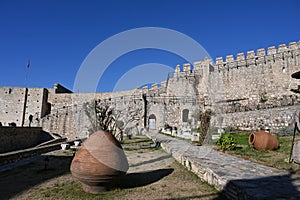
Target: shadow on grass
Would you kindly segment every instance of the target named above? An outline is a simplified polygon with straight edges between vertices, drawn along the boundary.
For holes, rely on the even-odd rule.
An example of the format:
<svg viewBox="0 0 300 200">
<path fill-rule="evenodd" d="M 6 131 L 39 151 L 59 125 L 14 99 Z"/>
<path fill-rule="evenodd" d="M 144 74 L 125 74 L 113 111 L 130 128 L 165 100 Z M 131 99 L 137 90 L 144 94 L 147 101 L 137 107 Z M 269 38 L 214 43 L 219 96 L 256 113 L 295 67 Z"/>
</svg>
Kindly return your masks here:
<svg viewBox="0 0 300 200">
<path fill-rule="evenodd" d="M 271 176 L 254 179 L 246 179 L 230 180 L 226 185 L 222 191 L 223 195 L 230 199 L 300 199 L 300 176 L 293 172 L 285 175 Z"/>
<path fill-rule="evenodd" d="M 133 141 L 127 140 L 122 143 L 124 145 L 134 144 L 143 143 L 150 143 L 153 141 L 149 139 L 138 139 L 136 140 L 131 140 Z"/>
<path fill-rule="evenodd" d="M 130 188 L 145 186 L 147 185 L 158 181 L 164 177 L 169 175 L 170 174 L 175 170 L 171 168 L 167 168 L 169 169 L 161 169 L 150 171 L 135 173 L 131 173 L 127 174 L 123 177 L 118 180 L 115 184 L 114 188 L 119 188 L 123 189 Z"/>
<path fill-rule="evenodd" d="M 173 157 L 169 154 L 167 155 L 166 155 L 152 159 L 148 160 L 146 160 L 142 162 L 135 164 L 130 165 L 130 167 L 135 167 L 143 165 L 148 164 L 155 162 L 160 161 L 171 158 Z"/>
<path fill-rule="evenodd" d="M 205 194 L 199 195 L 188 196 L 180 197 L 164 198 L 160 200 L 189 200 L 202 199 L 206 199 L 223 200 L 228 200 L 227 198 L 220 194 L 221 195 L 218 195 L 214 193 L 209 193 Z"/>
<path fill-rule="evenodd" d="M 70 173 L 70 164 L 72 160 L 73 156 L 48 156 L 49 162 L 45 170 L 45 162 L 44 160 L 45 156 L 41 156 L 41 159 L 35 160 L 29 163 L 0 173 L 0 199 L 9 199 L 22 192 L 30 188 L 53 178 L 58 177 L 65 174 Z"/>
<path fill-rule="evenodd" d="M 70 173 L 70 166 L 73 156 L 48 156 L 49 162 L 47 169 L 45 169 L 45 162 L 44 160 L 45 156 L 41 156 L 41 158 L 24 165 L 18 166 L 9 170 L 4 171 L 0 173 L 0 199 L 9 199 L 33 187 L 51 179 Z M 166 169 L 160 169 L 156 170 L 137 173 L 130 173 L 126 175 L 117 181 L 111 189 L 116 188 L 124 189 L 128 188 L 141 187 L 158 181 L 164 177 L 172 173 L 175 169 L 170 168 Z"/>
<path fill-rule="evenodd" d="M 131 173 L 126 175 L 120 179 L 116 182 L 114 182 L 114 187 L 110 187 L 109 190 L 118 189 L 127 189 L 141 187 L 146 186 L 159 181 L 165 177 L 173 173 L 174 169 L 172 168 L 167 168 L 165 169 L 161 169 L 150 171 L 135 173 Z M 213 192 L 211 193 L 206 193 L 199 195 L 194 195 L 181 197 L 163 198 L 161 200 L 177 200 L 196 199 L 207 199 L 224 200 L 228 200 L 224 195 L 222 192 L 217 193 Z"/>
</svg>

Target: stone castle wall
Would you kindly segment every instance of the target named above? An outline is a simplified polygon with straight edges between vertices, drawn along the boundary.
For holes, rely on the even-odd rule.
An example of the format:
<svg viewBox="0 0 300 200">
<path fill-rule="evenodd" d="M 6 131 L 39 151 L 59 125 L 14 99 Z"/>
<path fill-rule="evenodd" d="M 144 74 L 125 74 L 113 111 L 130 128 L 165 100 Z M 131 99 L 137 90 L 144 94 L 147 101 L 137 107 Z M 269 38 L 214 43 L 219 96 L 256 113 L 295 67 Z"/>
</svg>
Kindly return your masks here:
<svg viewBox="0 0 300 200">
<path fill-rule="evenodd" d="M 28 88 L 27 99 L 25 112 L 24 119 L 24 126 L 29 126 L 29 116 L 31 115 L 33 116 L 33 120 L 44 117 L 49 111 L 48 112 L 47 100 L 48 92 L 46 89 L 42 88 Z"/>
<path fill-rule="evenodd" d="M 293 42 L 286 46 L 285 44 L 279 45 L 278 50 L 273 46 L 268 48 L 267 52 L 263 49 L 258 49 L 256 52 L 248 50 L 246 58 L 243 53 L 237 54 L 236 59 L 231 55 L 227 56 L 224 62 L 223 58 L 217 58 L 215 68 L 210 74 L 210 84 L 212 87 L 212 98 L 214 98 L 215 110 L 222 114 L 221 118 L 226 121 L 220 122 L 222 126 L 229 125 L 233 125 L 240 128 L 242 123 L 250 128 L 254 129 L 263 126 L 261 123 L 248 123 L 249 119 L 249 111 L 261 120 L 262 117 L 268 121 L 278 121 L 270 115 L 268 118 L 263 113 L 270 113 L 267 111 L 272 110 L 276 116 L 281 108 L 289 106 L 300 105 L 299 95 L 291 92 L 291 89 L 298 89 L 299 81 L 291 78 L 291 74 L 300 70 L 300 43 Z M 278 127 L 278 126 L 268 122 L 264 126 Z M 286 118 L 292 114 L 290 110 Z M 286 121 L 281 124 L 287 124 Z M 278 108 L 278 110 L 272 108 Z"/>
<path fill-rule="evenodd" d="M 298 88 L 299 81 L 291 78 L 291 74 L 300 70 L 300 43 L 291 42 L 288 46 L 280 44 L 278 48 L 269 47 L 267 51 L 260 49 L 256 51 L 248 51 L 245 57 L 244 53 L 240 53 L 234 58 L 231 54 L 225 58 L 217 58 L 215 64 L 208 58 L 192 64 L 184 64 L 182 68 L 178 65 L 173 74 L 169 74 L 168 79 L 159 84 L 154 84 L 150 87 L 137 88 L 127 91 L 104 93 L 73 93 L 59 84 L 55 84 L 54 88 L 14 88 L 12 93 L 9 87 L 0 88 L 1 96 L 0 95 L 1 111 L 0 118 L 6 126 L 8 122 L 16 122 L 18 126 L 23 125 L 27 127 L 29 115 L 34 115 L 34 126 L 41 126 L 45 130 L 49 132 L 67 136 L 68 138 L 85 137 L 89 134 L 95 124 L 95 112 L 92 107 L 96 104 L 108 105 L 116 111 L 117 120 L 123 122 L 125 131 L 134 130 L 141 133 L 144 128 L 150 128 L 160 129 L 167 125 L 183 130 L 196 128 L 199 124 L 199 113 L 209 108 L 213 108 L 213 126 L 224 127 L 230 125 L 237 127 L 245 127 L 251 129 L 255 129 L 262 126 L 286 126 L 295 106 L 300 104 L 299 95 L 289 91 Z M 150 125 L 155 119 L 155 125 Z M 85 107 L 88 102 L 90 107 Z"/>
<path fill-rule="evenodd" d="M 293 42 L 287 46 L 283 44 L 279 46 L 277 50 L 274 46 L 268 48 L 267 53 L 266 54 L 265 49 L 258 49 L 256 52 L 248 50 L 246 58 L 243 53 L 237 54 L 236 59 L 234 59 L 233 55 L 226 56 L 225 62 L 222 58 L 217 58 L 214 70 L 210 75 L 210 84 L 217 83 L 217 85 L 213 90 L 217 97 L 217 101 L 228 100 L 233 100 L 250 101 L 242 104 L 256 103 L 257 104 L 262 101 L 265 101 L 266 106 L 277 102 L 276 98 L 284 96 L 296 96 L 289 90 L 292 88 L 297 88 L 299 81 L 291 78 L 291 74 L 299 70 L 300 62 L 300 42 L 297 43 Z"/>
<path fill-rule="evenodd" d="M 3 126 L 8 126 L 8 124 L 14 122 L 17 126 L 21 126 L 23 118 L 25 99 L 26 88 L 14 87 L 4 87 L 0 88 L 0 122 L 1 122 Z"/>
<path fill-rule="evenodd" d="M 283 106 L 285 107 L 280 107 L 260 110 L 243 112 L 238 112 L 232 113 L 222 114 L 218 116 L 221 120 L 221 127 L 225 127 L 229 125 L 240 129 L 251 130 L 258 128 L 264 128 L 268 127 L 269 128 L 273 131 L 276 129 L 289 126 L 293 124 L 293 115 L 298 106 Z"/>
<path fill-rule="evenodd" d="M 43 88 L 33 88 L 11 87 L 1 87 L 0 90 L 0 121 L 3 126 L 7 126 L 13 122 L 18 126 L 29 126 L 29 116 L 31 115 L 34 117 L 39 118 L 43 117 L 46 113 L 47 105 L 46 106 L 47 96 L 47 90 Z"/>
</svg>

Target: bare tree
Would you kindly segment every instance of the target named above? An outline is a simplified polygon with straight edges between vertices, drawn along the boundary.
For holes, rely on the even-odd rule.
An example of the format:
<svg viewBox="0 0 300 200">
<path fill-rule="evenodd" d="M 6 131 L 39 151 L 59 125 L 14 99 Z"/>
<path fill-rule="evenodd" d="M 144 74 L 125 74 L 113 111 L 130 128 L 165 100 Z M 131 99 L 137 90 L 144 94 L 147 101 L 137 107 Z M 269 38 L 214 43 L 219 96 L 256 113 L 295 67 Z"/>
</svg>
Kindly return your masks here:
<svg viewBox="0 0 300 200">
<path fill-rule="evenodd" d="M 129 131 L 137 125 L 140 119 L 142 119 L 143 113 L 143 106 L 141 103 L 134 101 L 130 101 L 126 103 L 118 108 L 110 102 L 98 100 L 93 102 L 86 102 L 84 105 L 84 109 L 86 114 L 91 122 L 92 126 L 90 130 L 94 131 L 99 130 L 104 130 L 108 131 L 116 137 L 119 141 L 123 142 L 123 137 L 125 130 L 129 135 Z"/>
<path fill-rule="evenodd" d="M 200 127 L 199 142 L 201 146 L 203 144 L 206 137 L 209 132 L 210 123 L 212 112 L 212 110 L 210 109 L 205 110 L 203 113 L 200 114 Z"/>
</svg>

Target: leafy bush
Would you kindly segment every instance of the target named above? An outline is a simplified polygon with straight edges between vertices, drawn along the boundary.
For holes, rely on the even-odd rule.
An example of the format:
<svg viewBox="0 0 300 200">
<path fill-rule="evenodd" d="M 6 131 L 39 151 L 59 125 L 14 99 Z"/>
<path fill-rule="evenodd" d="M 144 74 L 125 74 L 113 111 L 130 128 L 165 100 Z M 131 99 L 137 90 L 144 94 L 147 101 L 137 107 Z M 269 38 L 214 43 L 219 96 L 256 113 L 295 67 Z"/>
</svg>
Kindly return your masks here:
<svg viewBox="0 0 300 200">
<path fill-rule="evenodd" d="M 227 133 L 223 134 L 217 142 L 217 146 L 218 144 L 222 150 L 235 150 L 235 149 L 237 145 L 237 140 L 233 137 L 231 133 Z"/>
</svg>

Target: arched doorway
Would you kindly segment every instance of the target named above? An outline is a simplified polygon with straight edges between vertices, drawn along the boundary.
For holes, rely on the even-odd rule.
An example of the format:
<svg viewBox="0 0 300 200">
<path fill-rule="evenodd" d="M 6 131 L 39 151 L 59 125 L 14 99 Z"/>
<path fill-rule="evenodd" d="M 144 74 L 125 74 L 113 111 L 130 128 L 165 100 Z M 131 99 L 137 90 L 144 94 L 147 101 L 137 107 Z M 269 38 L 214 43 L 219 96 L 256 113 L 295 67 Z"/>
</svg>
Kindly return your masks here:
<svg viewBox="0 0 300 200">
<path fill-rule="evenodd" d="M 152 130 L 156 129 L 156 118 L 154 114 L 151 114 L 149 117 L 149 122 L 148 126 L 149 124 L 149 129 Z"/>
<path fill-rule="evenodd" d="M 188 122 L 189 109 L 188 111 L 188 109 L 184 109 L 182 112 L 182 122 Z"/>
</svg>

